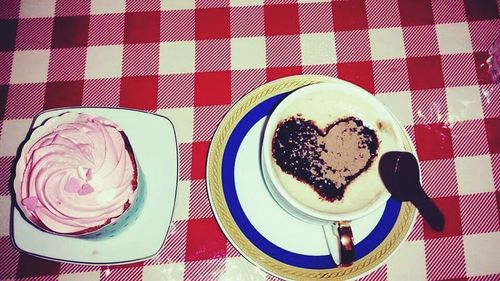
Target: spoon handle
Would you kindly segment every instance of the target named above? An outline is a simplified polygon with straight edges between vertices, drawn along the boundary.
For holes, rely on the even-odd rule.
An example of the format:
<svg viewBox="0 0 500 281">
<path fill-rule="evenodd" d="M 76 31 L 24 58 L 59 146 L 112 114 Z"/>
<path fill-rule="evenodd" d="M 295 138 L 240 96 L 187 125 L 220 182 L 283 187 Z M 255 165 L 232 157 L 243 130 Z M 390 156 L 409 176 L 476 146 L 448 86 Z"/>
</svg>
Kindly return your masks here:
<svg viewBox="0 0 500 281">
<path fill-rule="evenodd" d="M 414 197 L 411 201 L 416 207 L 419 211 L 422 216 L 434 230 L 441 232 L 444 228 L 445 220 L 444 216 L 437 206 L 434 203 L 423 191 L 419 195 Z"/>
</svg>

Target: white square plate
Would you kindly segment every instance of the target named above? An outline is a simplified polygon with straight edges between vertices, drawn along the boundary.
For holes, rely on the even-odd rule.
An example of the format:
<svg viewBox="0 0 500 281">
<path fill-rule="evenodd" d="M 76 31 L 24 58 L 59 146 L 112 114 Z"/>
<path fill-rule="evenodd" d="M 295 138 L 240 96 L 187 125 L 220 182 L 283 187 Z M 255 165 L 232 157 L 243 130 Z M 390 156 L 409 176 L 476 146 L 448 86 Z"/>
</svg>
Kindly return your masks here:
<svg viewBox="0 0 500 281">
<path fill-rule="evenodd" d="M 172 218 L 177 187 L 178 171 L 178 157 L 176 139 L 173 125 L 168 119 L 162 116 L 134 110 L 113 108 L 93 108 L 78 107 L 51 110 L 43 112 L 36 117 L 31 128 L 38 126 L 46 119 L 67 112 L 81 112 L 108 118 L 117 124 L 126 132 L 140 166 L 143 172 L 146 183 L 145 203 L 140 212 L 137 220 L 114 237 L 98 239 L 84 239 L 61 236 L 43 232 L 26 221 L 21 215 L 16 207 L 12 207 L 11 236 L 15 246 L 20 250 L 39 257 L 59 261 L 89 264 L 114 264 L 134 262 L 152 257 L 159 251 L 163 244 Z"/>
</svg>

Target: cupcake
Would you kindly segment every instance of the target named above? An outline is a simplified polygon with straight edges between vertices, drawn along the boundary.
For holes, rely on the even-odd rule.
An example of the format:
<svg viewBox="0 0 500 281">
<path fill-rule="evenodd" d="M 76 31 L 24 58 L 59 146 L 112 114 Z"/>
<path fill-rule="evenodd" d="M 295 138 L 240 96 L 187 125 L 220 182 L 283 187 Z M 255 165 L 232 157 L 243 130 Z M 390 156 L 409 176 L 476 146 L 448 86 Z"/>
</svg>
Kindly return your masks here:
<svg viewBox="0 0 500 281">
<path fill-rule="evenodd" d="M 34 130 L 24 146 L 18 161 L 16 171 L 17 175 L 14 187 L 18 207 L 29 222 L 44 231 L 61 235 L 82 237 L 95 235 L 99 236 L 126 217 L 125 213 L 130 213 L 133 205 L 137 203 L 142 187 L 138 183 L 138 165 L 131 146 L 126 134 L 120 127 L 108 119 L 80 113 L 66 113 L 59 116 L 50 118 Z"/>
</svg>

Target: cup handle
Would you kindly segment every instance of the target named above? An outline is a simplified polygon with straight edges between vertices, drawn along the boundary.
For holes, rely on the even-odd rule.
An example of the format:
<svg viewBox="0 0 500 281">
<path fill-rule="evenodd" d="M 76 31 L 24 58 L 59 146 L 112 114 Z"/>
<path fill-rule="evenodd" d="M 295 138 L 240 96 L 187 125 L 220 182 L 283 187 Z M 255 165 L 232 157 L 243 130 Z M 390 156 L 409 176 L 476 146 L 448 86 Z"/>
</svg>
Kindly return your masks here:
<svg viewBox="0 0 500 281">
<path fill-rule="evenodd" d="M 347 267 L 353 264 L 354 258 L 354 245 L 352 231 L 350 226 L 350 222 L 346 221 L 342 221 L 332 224 L 327 224 L 323 225 L 323 229 L 325 234 L 326 241 L 330 252 L 334 261 L 342 267 Z"/>
</svg>

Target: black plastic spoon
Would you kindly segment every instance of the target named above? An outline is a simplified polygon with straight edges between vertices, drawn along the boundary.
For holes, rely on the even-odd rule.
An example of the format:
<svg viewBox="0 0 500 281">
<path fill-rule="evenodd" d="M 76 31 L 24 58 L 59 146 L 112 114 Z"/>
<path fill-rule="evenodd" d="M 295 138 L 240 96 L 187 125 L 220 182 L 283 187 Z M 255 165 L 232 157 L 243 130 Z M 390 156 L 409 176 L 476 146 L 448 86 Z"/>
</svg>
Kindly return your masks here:
<svg viewBox="0 0 500 281">
<path fill-rule="evenodd" d="M 443 231 L 445 220 L 443 214 L 425 193 L 420 183 L 420 176 L 418 163 L 416 158 L 410 152 L 400 152 L 394 151 L 383 154 L 380 160 L 379 167 L 379 172 L 384 183 L 388 191 L 397 199 L 404 201 L 409 201 L 414 204 L 422 216 L 435 231 Z"/>
</svg>

